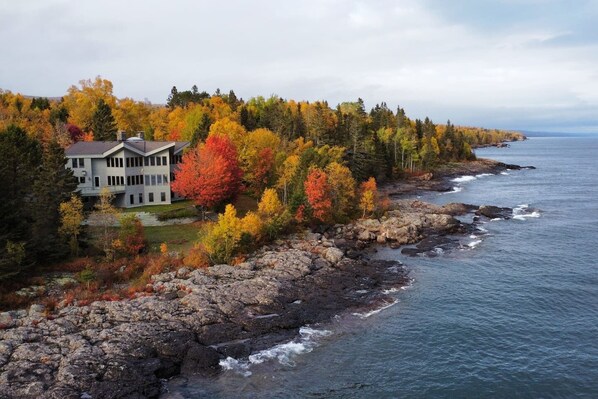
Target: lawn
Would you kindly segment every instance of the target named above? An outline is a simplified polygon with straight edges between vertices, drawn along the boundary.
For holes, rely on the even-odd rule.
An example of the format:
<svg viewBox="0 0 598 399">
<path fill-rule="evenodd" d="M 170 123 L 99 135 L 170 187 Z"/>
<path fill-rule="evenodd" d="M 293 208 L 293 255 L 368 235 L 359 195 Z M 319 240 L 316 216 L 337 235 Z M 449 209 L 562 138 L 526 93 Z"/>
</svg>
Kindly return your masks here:
<svg viewBox="0 0 598 399">
<path fill-rule="evenodd" d="M 158 205 L 148 205 L 137 207 L 132 208 L 128 208 L 118 209 L 122 212 L 129 213 L 138 212 L 161 213 L 166 212 L 193 207 L 192 201 L 188 200 L 180 200 L 182 201 L 177 201 L 170 204 Z"/>
<path fill-rule="evenodd" d="M 197 241 L 199 230 L 201 226 L 201 223 L 197 222 L 196 223 L 176 225 L 158 226 L 147 226 L 143 228 L 148 242 L 148 248 L 150 252 L 160 252 L 160 244 L 164 242 L 168 245 L 169 251 L 174 251 L 185 252 L 192 248 L 195 241 Z"/>
</svg>

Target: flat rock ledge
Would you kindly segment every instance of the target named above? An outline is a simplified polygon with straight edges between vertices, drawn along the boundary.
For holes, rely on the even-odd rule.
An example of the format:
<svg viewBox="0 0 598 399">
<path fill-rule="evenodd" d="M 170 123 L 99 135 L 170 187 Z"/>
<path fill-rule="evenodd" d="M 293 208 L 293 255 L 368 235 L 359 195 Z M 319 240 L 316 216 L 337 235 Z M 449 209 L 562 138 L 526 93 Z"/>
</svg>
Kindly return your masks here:
<svg viewBox="0 0 598 399">
<path fill-rule="evenodd" d="M 413 244 L 433 234 L 440 235 L 463 232 L 466 226 L 453 217 L 477 210 L 472 205 L 452 204 L 441 207 L 417 201 L 400 201 L 384 218 L 361 220 L 349 225 L 337 225 L 320 234 L 310 233 L 292 236 L 260 249 L 243 263 L 235 266 L 217 265 L 204 270 L 180 270 L 154 276 L 151 284 L 154 293 L 123 301 L 99 301 L 86 306 L 69 306 L 60 309 L 49 318 L 44 315 L 42 306 L 34 305 L 28 310 L 0 313 L 0 398 L 154 398 L 160 394 L 163 379 L 180 374 L 210 374 L 219 372 L 219 361 L 229 356 L 239 358 L 295 337 L 300 327 L 326 321 L 348 309 L 371 309 L 390 299 L 382 293 L 384 289 L 406 285 L 409 280 L 405 268 L 398 262 L 362 260 L 360 250 L 372 243 Z"/>
</svg>

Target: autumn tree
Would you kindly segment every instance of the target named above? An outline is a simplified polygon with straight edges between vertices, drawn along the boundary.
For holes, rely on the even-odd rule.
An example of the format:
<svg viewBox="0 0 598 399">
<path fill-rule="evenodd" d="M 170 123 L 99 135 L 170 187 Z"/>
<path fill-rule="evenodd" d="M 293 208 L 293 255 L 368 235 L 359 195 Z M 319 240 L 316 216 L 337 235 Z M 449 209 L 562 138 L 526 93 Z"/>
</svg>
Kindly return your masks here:
<svg viewBox="0 0 598 399">
<path fill-rule="evenodd" d="M 100 99 L 97 105 L 96 111 L 94 112 L 91 123 L 91 131 L 92 129 L 95 141 L 108 141 L 116 139 L 117 126 L 110 107 L 103 99 Z"/>
<path fill-rule="evenodd" d="M 371 215 L 375 211 L 377 198 L 377 187 L 375 178 L 371 177 L 366 181 L 361 183 L 360 190 L 360 200 L 359 204 L 360 208 L 363 212 L 362 217 L 366 218 L 366 215 Z"/>
<path fill-rule="evenodd" d="M 242 172 L 239 166 L 236 147 L 227 137 L 219 136 L 210 136 L 204 145 L 190 151 L 184 155 L 183 160 L 175 174 L 175 179 L 172 184 L 173 191 L 184 197 L 191 199 L 198 206 L 204 208 L 213 208 L 221 204 L 225 201 L 234 199 L 242 189 Z"/>
<path fill-rule="evenodd" d="M 89 79 L 80 81 L 78 86 L 72 86 L 68 89 L 68 93 L 63 97 L 64 106 L 68 111 L 68 121 L 80 127 L 85 131 L 92 129 L 92 124 L 93 116 L 100 100 L 101 100 L 111 108 L 116 107 L 116 99 L 113 94 L 113 86 L 111 82 L 98 76 L 93 80 Z"/>
<path fill-rule="evenodd" d="M 330 187 L 326 173 L 322 170 L 318 168 L 313 168 L 309 173 L 304 184 L 306 197 L 312 213 L 313 218 L 323 222 L 329 222 L 332 215 L 332 201 L 330 197 Z"/>
<path fill-rule="evenodd" d="M 124 253 L 130 256 L 138 255 L 146 245 L 146 241 L 144 232 L 144 228 L 139 218 L 134 213 L 124 215 L 119 219 L 120 229 L 119 227 L 118 239 L 120 246 Z"/>
<path fill-rule="evenodd" d="M 209 137 L 227 137 L 235 146 L 237 150 L 242 151 L 245 145 L 245 141 L 247 136 L 247 133 L 244 127 L 235 121 L 227 117 L 214 122 L 210 127 L 209 132 Z"/>
<path fill-rule="evenodd" d="M 228 204 L 225 209 L 224 213 L 219 215 L 216 223 L 208 226 L 206 231 L 204 231 L 201 241 L 205 247 L 209 255 L 212 262 L 216 264 L 221 263 L 229 263 L 232 259 L 238 249 L 241 238 L 242 230 L 242 225 L 240 220 L 237 215 L 234 205 Z"/>
<path fill-rule="evenodd" d="M 112 228 L 117 223 L 117 210 L 112 204 L 114 196 L 107 187 L 103 187 L 100 191 L 98 202 L 96 203 L 94 212 L 92 218 L 97 226 L 101 227 L 100 244 L 107 257 L 111 257 L 112 253 L 112 244 L 115 234 Z"/>
<path fill-rule="evenodd" d="M 354 208 L 355 192 L 355 180 L 354 180 L 350 170 L 346 167 L 336 162 L 332 162 L 327 166 L 325 170 L 328 177 L 328 181 L 330 188 L 330 197 L 332 201 L 333 217 L 338 221 L 346 221 Z"/>
<path fill-rule="evenodd" d="M 60 204 L 61 225 L 59 231 L 63 235 L 69 238 L 69 242 L 71 250 L 71 255 L 77 256 L 79 247 L 78 242 L 78 238 L 81 231 L 81 225 L 84 219 L 83 210 L 83 204 L 79 196 L 73 195 L 72 194 L 70 200 Z"/>
<path fill-rule="evenodd" d="M 258 205 L 258 213 L 263 222 L 263 230 L 269 239 L 275 239 L 287 226 L 291 219 L 291 215 L 280 200 L 278 194 L 274 188 L 267 188 L 264 192 Z"/>
</svg>

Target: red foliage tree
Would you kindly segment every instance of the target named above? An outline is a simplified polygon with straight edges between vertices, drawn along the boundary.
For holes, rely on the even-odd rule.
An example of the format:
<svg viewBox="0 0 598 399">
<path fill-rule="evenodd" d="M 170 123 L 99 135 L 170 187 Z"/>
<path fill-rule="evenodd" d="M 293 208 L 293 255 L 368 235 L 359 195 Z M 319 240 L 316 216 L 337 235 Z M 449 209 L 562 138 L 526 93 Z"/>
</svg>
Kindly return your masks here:
<svg viewBox="0 0 598 399">
<path fill-rule="evenodd" d="M 270 179 L 274 161 L 274 156 L 273 152 L 271 148 L 264 148 L 259 152 L 258 156 L 258 160 L 252 175 L 251 183 L 254 193 L 259 196 L 264 190 L 267 186 Z"/>
<path fill-rule="evenodd" d="M 304 184 L 305 191 L 309 205 L 312 211 L 312 216 L 316 219 L 325 222 L 331 220 L 332 210 L 332 201 L 330 197 L 330 187 L 328 183 L 328 178 L 325 172 L 320 169 L 315 168 L 310 171 Z"/>
<path fill-rule="evenodd" d="M 227 200 L 233 200 L 242 189 L 242 171 L 239 165 L 236 147 L 227 137 L 219 136 L 210 136 L 204 145 L 190 151 L 184 155 L 183 160 L 175 174 L 175 179 L 172 184 L 173 191 L 180 195 L 193 200 L 196 205 L 208 208 L 212 208 Z"/>
<path fill-rule="evenodd" d="M 73 142 L 77 142 L 83 140 L 84 136 L 84 134 L 82 130 L 77 126 L 73 124 L 67 124 L 67 130 L 71 139 Z"/>
</svg>

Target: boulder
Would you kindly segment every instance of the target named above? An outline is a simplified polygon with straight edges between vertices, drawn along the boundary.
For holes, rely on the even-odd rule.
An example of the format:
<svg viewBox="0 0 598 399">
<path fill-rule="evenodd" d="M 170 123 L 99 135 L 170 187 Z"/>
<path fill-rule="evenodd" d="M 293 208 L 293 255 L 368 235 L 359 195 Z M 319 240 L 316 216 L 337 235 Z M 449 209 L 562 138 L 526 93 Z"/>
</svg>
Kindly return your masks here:
<svg viewBox="0 0 598 399">
<path fill-rule="evenodd" d="M 339 249 L 334 247 L 329 247 L 331 248 L 327 248 L 324 254 L 324 258 L 333 264 L 337 264 L 344 256 L 344 252 Z"/>
</svg>

